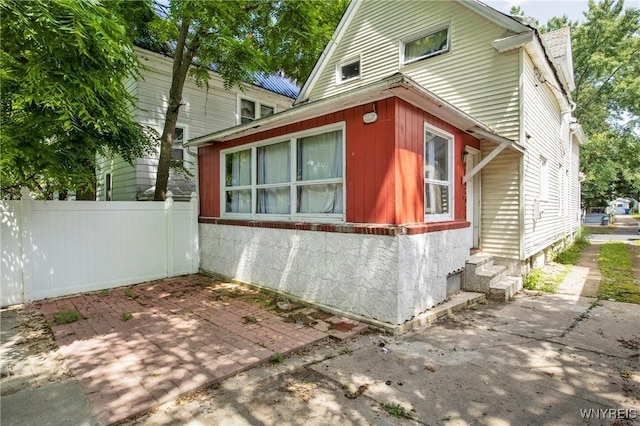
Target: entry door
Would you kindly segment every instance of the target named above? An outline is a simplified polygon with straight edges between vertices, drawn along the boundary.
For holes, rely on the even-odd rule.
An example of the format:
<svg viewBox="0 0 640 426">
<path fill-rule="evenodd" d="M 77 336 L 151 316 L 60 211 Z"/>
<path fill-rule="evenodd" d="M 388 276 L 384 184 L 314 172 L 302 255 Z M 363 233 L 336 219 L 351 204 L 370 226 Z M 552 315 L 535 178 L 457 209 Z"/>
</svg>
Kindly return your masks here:
<svg viewBox="0 0 640 426">
<path fill-rule="evenodd" d="M 480 202 L 481 198 L 480 171 L 473 176 L 466 184 L 466 188 L 467 212 L 466 211 L 467 221 L 471 222 L 472 232 L 471 248 L 480 248 Z M 464 150 L 468 153 L 465 157 L 466 164 L 465 173 L 470 172 L 480 161 L 480 151 L 474 148 L 468 146 Z"/>
</svg>

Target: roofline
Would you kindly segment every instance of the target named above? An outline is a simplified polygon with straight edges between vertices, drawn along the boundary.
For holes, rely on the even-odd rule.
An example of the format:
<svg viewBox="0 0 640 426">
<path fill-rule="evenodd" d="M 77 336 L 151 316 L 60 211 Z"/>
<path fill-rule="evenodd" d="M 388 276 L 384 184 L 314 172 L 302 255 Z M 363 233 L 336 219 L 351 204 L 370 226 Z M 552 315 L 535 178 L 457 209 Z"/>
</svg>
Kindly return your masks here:
<svg viewBox="0 0 640 426">
<path fill-rule="evenodd" d="M 305 82 L 293 104 L 294 106 L 305 101 L 308 97 L 308 92 L 318 79 L 325 67 L 326 60 L 333 52 L 343 37 L 346 31 L 362 1 L 363 0 L 352 0 L 343 15 L 334 32 L 334 37 L 331 38 L 325 47 L 322 53 L 316 62 L 309 76 Z"/>
<path fill-rule="evenodd" d="M 515 33 L 522 33 L 535 28 L 531 26 L 526 25 L 509 15 L 503 13 L 478 0 L 456 0 L 460 3 L 466 6 L 482 16 L 488 19 L 498 25 Z"/>
<path fill-rule="evenodd" d="M 185 146 L 189 147 L 193 146 L 198 147 L 211 143 L 228 141 L 285 125 L 286 120 L 297 121 L 325 114 L 332 109 L 337 107 L 348 108 L 392 97 L 397 97 L 423 109 L 479 139 L 488 139 L 498 143 L 508 142 L 513 149 L 523 152 L 523 148 L 514 141 L 503 137 L 480 121 L 458 109 L 433 93 L 424 88 L 402 73 L 396 73 L 377 82 L 310 103 L 300 105 L 277 114 L 206 135 L 188 141 Z"/>
<path fill-rule="evenodd" d="M 168 54 L 151 50 L 134 44 L 134 51 L 137 50 L 143 51 L 146 54 L 150 54 L 167 59 L 173 60 L 174 57 Z M 286 95 L 266 88 L 255 83 L 244 83 L 251 86 L 256 89 L 264 90 L 272 94 L 284 97 L 288 99 L 297 99 Z M 210 73 L 213 73 L 221 79 L 224 80 L 219 72 L 209 69 L 206 70 Z M 192 62 L 191 66 L 196 66 Z"/>
</svg>

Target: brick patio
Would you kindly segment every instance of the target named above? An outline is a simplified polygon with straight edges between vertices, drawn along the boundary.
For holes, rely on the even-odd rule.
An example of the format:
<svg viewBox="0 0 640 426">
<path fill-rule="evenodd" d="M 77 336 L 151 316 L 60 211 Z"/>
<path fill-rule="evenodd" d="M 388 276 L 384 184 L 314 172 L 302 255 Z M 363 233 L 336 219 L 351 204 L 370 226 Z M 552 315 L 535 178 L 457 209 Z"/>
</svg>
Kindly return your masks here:
<svg viewBox="0 0 640 426">
<path fill-rule="evenodd" d="M 198 285 L 199 275 L 153 282 L 133 287 L 133 297 L 127 297 L 123 288 L 115 289 L 104 295 L 93 293 L 33 304 L 52 322 L 55 311 L 76 310 L 84 318 L 74 323 L 53 326 L 52 330 L 72 372 L 79 381 L 100 423 L 109 424 L 146 411 L 159 404 L 215 383 L 265 361 L 274 353 L 285 354 L 326 337 L 325 333 L 307 327 L 299 329 L 282 318 L 258 307 L 232 297 L 223 297 L 211 287 Z M 126 321 L 121 318 L 124 312 L 132 313 L 132 318 Z M 246 322 L 246 317 L 254 317 L 256 321 Z"/>
</svg>

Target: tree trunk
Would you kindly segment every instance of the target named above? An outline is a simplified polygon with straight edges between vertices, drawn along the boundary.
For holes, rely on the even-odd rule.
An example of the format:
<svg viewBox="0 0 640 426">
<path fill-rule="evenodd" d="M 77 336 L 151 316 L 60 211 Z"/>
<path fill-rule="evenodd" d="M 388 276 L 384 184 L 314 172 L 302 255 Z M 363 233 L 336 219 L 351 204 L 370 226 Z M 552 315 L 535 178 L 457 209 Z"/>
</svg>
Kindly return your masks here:
<svg viewBox="0 0 640 426">
<path fill-rule="evenodd" d="M 184 51 L 189 30 L 190 22 L 185 20 L 182 24 L 181 29 L 174 56 L 171 85 L 163 130 L 160 141 L 160 153 L 158 163 L 154 200 L 159 201 L 164 200 L 166 195 L 171 161 L 171 154 L 173 143 L 173 138 L 178 118 L 179 110 L 181 105 L 183 89 L 189 69 L 195 54 L 199 48 L 200 44 L 199 32 L 192 37 L 190 45 L 186 51 Z"/>
</svg>

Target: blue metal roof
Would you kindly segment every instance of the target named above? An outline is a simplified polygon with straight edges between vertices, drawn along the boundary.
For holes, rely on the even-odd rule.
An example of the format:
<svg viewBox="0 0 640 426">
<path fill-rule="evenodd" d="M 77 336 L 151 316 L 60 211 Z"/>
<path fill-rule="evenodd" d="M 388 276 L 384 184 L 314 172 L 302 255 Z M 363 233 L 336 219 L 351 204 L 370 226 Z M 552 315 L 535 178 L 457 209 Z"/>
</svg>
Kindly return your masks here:
<svg viewBox="0 0 640 426">
<path fill-rule="evenodd" d="M 265 89 L 293 99 L 296 99 L 301 89 L 294 82 L 283 76 L 276 74 L 267 75 L 265 74 L 257 74 L 255 80 L 254 84 Z"/>
</svg>

